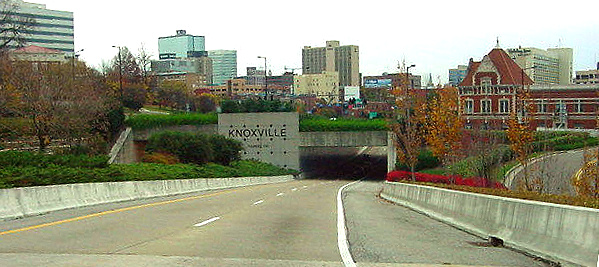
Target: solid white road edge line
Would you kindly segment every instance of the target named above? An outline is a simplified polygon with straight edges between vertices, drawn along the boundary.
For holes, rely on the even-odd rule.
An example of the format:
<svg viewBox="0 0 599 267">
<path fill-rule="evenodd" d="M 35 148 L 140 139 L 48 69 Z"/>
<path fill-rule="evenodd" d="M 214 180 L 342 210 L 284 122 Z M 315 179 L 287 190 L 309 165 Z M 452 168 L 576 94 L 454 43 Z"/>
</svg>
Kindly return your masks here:
<svg viewBox="0 0 599 267">
<path fill-rule="evenodd" d="M 264 200 L 260 200 L 255 202 L 251 205 L 256 205 L 260 204 L 264 202 Z"/>
<path fill-rule="evenodd" d="M 196 224 L 193 226 L 199 227 L 203 226 L 220 219 L 220 217 L 215 217 L 213 218 L 212 218 L 203 222 Z"/>
<path fill-rule="evenodd" d="M 349 245 L 348 243 L 345 222 L 345 218 L 343 205 L 342 200 L 342 191 L 347 187 L 360 181 L 355 181 L 345 185 L 339 189 L 337 196 L 337 219 L 338 245 L 339 251 L 345 266 L 348 267 L 352 267 L 357 266 L 353 259 L 349 250 Z"/>
</svg>

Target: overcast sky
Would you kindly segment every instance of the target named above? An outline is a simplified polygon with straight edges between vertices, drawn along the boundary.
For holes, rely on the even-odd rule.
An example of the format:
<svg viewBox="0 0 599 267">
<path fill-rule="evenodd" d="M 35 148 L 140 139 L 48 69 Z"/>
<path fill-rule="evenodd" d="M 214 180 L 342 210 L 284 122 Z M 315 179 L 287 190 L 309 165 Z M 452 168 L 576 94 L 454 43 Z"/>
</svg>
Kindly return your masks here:
<svg viewBox="0 0 599 267">
<path fill-rule="evenodd" d="M 338 40 L 343 45 L 358 45 L 360 49 L 360 72 L 365 76 L 397 71 L 397 62 L 403 60 L 417 66 L 409 71 L 428 77 L 431 72 L 436 84 L 439 77 L 443 83 L 447 82 L 448 69 L 467 64 L 470 57 L 479 60 L 495 47 L 497 37 L 503 49 L 521 46 L 545 49 L 560 46 L 574 48 L 574 70 L 595 69 L 599 57 L 599 0 L 569 1 L 542 1 L 508 0 L 497 1 L 463 0 L 445 1 L 423 0 L 404 1 L 396 0 L 341 1 L 315 0 L 290 1 L 274 0 L 177 0 L 163 1 L 129 0 L 78 1 L 72 0 L 25 0 L 29 2 L 46 4 L 48 9 L 61 10 L 74 12 L 76 50 L 85 49 L 79 58 L 96 67 L 118 54 L 113 45 L 126 46 L 135 54 L 142 45 L 156 58 L 158 54 L 158 37 L 174 35 L 178 29 L 186 29 L 188 34 L 206 36 L 206 50 L 227 49 L 238 50 L 238 75 L 245 75 L 247 66 L 263 67 L 264 61 L 256 56 L 267 56 L 268 67 L 275 75 L 282 74 L 284 66 L 296 68 L 301 67 L 301 51 L 304 46 L 322 47 L 327 40 Z"/>
</svg>

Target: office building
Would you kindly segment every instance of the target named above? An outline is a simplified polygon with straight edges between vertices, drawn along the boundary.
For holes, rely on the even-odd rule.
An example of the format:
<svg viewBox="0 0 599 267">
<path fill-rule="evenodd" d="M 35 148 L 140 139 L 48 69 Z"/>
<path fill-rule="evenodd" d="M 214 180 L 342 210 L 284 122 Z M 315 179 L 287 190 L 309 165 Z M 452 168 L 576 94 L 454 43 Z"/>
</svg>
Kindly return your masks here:
<svg viewBox="0 0 599 267">
<path fill-rule="evenodd" d="M 74 53 L 74 27 L 73 12 L 53 10 L 47 9 L 45 4 L 28 3 L 21 0 L 12 0 L 16 7 L 15 14 L 15 19 L 32 18 L 35 22 L 35 26 L 24 37 L 25 42 L 23 46 L 30 46 L 32 45 L 69 53 Z M 15 49 L 19 48 L 18 43 L 10 42 L 7 47 L 10 49 Z M 0 33 L 0 40 L 7 37 Z M 2 1 L 1 5 L 7 4 L 6 1 Z"/>
<path fill-rule="evenodd" d="M 293 94 L 300 96 L 314 96 L 327 102 L 328 103 L 338 103 L 340 99 L 339 73 L 335 72 L 326 72 L 326 71 L 319 74 L 306 74 L 294 76 L 294 90 Z"/>
<path fill-rule="evenodd" d="M 186 58 L 164 59 L 151 62 L 151 70 L 161 77 L 168 77 L 168 73 L 185 73 L 194 74 L 193 77 L 197 84 L 206 85 L 212 84 L 212 60 L 207 57 L 200 57 L 196 58 Z M 188 88 L 192 90 L 197 89 L 194 85 L 194 87 Z"/>
<path fill-rule="evenodd" d="M 302 74 L 320 74 L 323 72 L 339 72 L 339 86 L 360 86 L 361 82 L 359 68 L 359 47 L 354 45 L 340 46 L 340 41 L 326 41 L 326 47 L 315 47 L 305 46 L 302 50 Z"/>
<path fill-rule="evenodd" d="M 575 84 L 599 84 L 599 61 L 597 64 L 597 69 L 594 70 L 576 71 L 576 77 L 574 81 Z"/>
<path fill-rule="evenodd" d="M 510 56 L 524 71 L 533 81 L 536 85 L 557 84 L 566 85 L 572 83 L 573 71 L 573 48 L 550 48 L 546 50 L 535 48 L 524 48 L 520 47 L 506 50 Z"/>
<path fill-rule="evenodd" d="M 464 65 L 459 65 L 457 68 L 453 69 L 449 69 L 449 84 L 452 86 L 458 86 L 462 81 L 466 75 L 468 66 Z"/>
<path fill-rule="evenodd" d="M 159 59 L 189 58 L 195 58 L 199 57 L 206 56 L 205 45 L 205 36 L 196 36 L 187 34 L 185 30 L 177 30 L 175 36 L 159 37 L 158 41 L 159 55 Z"/>
<path fill-rule="evenodd" d="M 213 73 L 213 84 L 220 85 L 226 84 L 227 80 L 237 77 L 237 50 L 212 50 L 208 52 L 208 56 L 212 59 Z"/>
</svg>

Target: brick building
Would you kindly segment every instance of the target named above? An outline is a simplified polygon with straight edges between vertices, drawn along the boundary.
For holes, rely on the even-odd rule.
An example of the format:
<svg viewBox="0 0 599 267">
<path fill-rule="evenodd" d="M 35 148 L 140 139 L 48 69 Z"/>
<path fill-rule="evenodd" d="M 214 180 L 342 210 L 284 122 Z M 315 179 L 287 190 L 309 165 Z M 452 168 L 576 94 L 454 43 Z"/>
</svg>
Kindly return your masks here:
<svg viewBox="0 0 599 267">
<path fill-rule="evenodd" d="M 523 90 L 528 90 L 533 105 L 535 109 L 531 114 L 531 123 L 533 127 L 593 129 L 597 127 L 597 108 L 599 104 L 599 85 L 534 85 L 532 80 L 526 75 L 525 71 L 517 65 L 503 49 L 496 47 L 479 62 L 470 60 L 466 77 L 458 86 L 459 94 L 460 112 L 464 118 L 467 128 L 488 129 L 505 129 L 511 112 L 520 110 L 516 100 L 517 93 Z"/>
</svg>

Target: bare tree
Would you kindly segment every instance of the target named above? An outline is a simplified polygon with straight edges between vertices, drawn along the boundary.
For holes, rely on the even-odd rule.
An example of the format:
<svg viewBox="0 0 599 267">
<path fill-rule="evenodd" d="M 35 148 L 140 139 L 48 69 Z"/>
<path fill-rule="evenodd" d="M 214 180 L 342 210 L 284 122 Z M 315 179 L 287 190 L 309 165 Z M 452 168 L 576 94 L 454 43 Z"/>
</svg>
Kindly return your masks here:
<svg viewBox="0 0 599 267">
<path fill-rule="evenodd" d="M 25 36 L 32 30 L 36 23 L 35 19 L 28 17 L 19 15 L 20 6 L 15 1 L 8 0 L 0 2 L 0 50 L 6 49 L 9 45 L 22 46 L 25 42 Z"/>
<path fill-rule="evenodd" d="M 106 128 L 105 122 L 102 118 L 108 108 L 108 99 L 105 88 L 99 88 L 92 69 L 82 66 L 74 72 L 71 64 L 63 64 L 59 63 L 47 64 L 33 62 L 13 61 L 8 68 L 7 82 L 2 85 L 14 88 L 20 93 L 20 105 L 12 110 L 16 116 L 27 118 L 32 124 L 41 150 L 45 149 L 52 139 L 60 139 L 78 142 L 93 135 L 94 130 Z"/>
<path fill-rule="evenodd" d="M 145 85 L 149 85 L 149 79 L 151 60 L 151 55 L 146 49 L 143 43 L 139 49 L 136 58 L 136 60 L 139 67 L 141 73 L 142 81 Z"/>
</svg>

